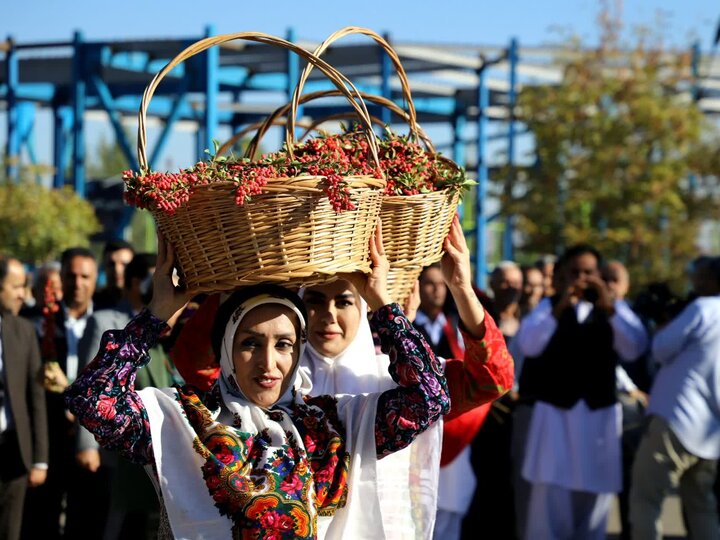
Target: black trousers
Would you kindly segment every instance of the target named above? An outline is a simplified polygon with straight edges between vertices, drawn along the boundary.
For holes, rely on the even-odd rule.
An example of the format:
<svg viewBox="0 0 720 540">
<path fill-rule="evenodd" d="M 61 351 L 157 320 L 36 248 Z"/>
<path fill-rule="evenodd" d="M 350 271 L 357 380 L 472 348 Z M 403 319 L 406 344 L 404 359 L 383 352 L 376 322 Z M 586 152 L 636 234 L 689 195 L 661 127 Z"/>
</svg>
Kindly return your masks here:
<svg viewBox="0 0 720 540">
<path fill-rule="evenodd" d="M 7 431 L 0 435 L 0 540 L 19 540 L 21 531 L 24 501 L 27 485 L 27 471 L 23 463 L 16 434 L 14 431 Z"/>
</svg>

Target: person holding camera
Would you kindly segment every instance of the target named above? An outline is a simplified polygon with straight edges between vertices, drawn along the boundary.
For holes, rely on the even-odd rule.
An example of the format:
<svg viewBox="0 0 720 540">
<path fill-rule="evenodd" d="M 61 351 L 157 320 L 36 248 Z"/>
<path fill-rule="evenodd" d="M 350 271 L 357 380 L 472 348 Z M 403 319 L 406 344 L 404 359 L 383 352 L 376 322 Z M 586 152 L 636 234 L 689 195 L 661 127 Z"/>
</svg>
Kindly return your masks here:
<svg viewBox="0 0 720 540">
<path fill-rule="evenodd" d="M 640 357 L 648 347 L 648 336 L 641 321 L 624 302 L 617 300 L 600 274 L 602 259 L 600 253 L 590 245 L 577 245 L 567 249 L 555 266 L 558 274 L 556 295 L 543 300 L 522 322 L 516 338 L 519 349 L 525 359 L 519 382 L 519 400 L 533 408 L 528 429 L 522 466 L 522 477 L 532 485 L 523 535 L 527 538 L 537 539 L 604 538 L 612 496 L 622 490 L 621 447 L 621 409 L 617 397 L 616 368 L 619 360 L 632 361 Z"/>
</svg>

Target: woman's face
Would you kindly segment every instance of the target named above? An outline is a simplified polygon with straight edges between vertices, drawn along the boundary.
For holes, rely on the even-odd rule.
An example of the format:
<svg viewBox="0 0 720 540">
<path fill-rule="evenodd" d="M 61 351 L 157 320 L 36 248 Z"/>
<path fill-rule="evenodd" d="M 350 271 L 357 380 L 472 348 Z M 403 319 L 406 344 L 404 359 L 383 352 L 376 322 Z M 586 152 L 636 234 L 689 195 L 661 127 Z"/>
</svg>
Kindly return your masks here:
<svg viewBox="0 0 720 540">
<path fill-rule="evenodd" d="M 277 402 L 291 383 L 291 375 L 298 360 L 300 346 L 297 316 L 289 309 L 283 306 L 269 304 L 257 307 L 248 312 L 242 320 L 234 336 L 233 349 L 233 357 L 236 379 L 243 393 L 252 403 L 267 408 Z"/>
<path fill-rule="evenodd" d="M 305 292 L 304 299 L 308 312 L 308 339 L 315 349 L 324 356 L 335 357 L 347 349 L 357 334 L 361 319 L 366 314 L 361 312 L 361 304 L 359 295 L 353 286 L 346 280 L 338 280 L 331 283 L 308 288 Z"/>
</svg>

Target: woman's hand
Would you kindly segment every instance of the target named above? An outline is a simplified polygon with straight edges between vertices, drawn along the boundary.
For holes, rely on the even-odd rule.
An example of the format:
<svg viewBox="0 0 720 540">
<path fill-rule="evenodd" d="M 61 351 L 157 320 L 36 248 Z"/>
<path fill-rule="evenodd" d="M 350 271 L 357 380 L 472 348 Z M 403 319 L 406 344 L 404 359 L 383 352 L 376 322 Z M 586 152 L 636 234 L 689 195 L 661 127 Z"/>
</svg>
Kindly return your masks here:
<svg viewBox="0 0 720 540">
<path fill-rule="evenodd" d="M 479 339 L 483 337 L 485 332 L 484 320 L 485 312 L 472 286 L 472 272 L 470 262 L 470 254 L 458 216 L 456 214 L 444 243 L 445 254 L 442 259 L 442 265 L 443 277 L 454 300 L 460 317 L 467 331 L 474 337 Z"/>
<path fill-rule="evenodd" d="M 442 259 L 442 270 L 444 279 L 451 293 L 472 290 L 472 271 L 470 261 L 470 254 L 458 216 L 455 214 L 448 235 L 444 242 L 444 247 L 445 253 Z"/>
<path fill-rule="evenodd" d="M 387 278 L 389 270 L 389 263 L 384 250 L 382 239 L 382 229 L 381 224 L 379 221 L 374 234 L 370 242 L 370 255 L 372 266 L 369 276 L 360 272 L 342 275 L 342 278 L 351 282 L 366 301 L 371 310 L 374 311 L 385 305 L 390 304 L 392 300 L 387 290 Z"/>
<path fill-rule="evenodd" d="M 420 304 L 419 282 L 417 279 L 414 284 L 413 288 L 409 295 L 405 300 L 403 307 L 403 310 L 405 314 L 407 319 L 411 322 L 415 320 Z"/>
<path fill-rule="evenodd" d="M 176 285 L 173 279 L 173 272 L 175 260 L 175 254 L 172 245 L 165 241 L 164 237 L 158 230 L 158 253 L 156 269 L 153 278 L 153 295 L 148 307 L 153 315 L 162 320 L 166 321 L 171 325 L 193 295 L 182 287 Z"/>
</svg>

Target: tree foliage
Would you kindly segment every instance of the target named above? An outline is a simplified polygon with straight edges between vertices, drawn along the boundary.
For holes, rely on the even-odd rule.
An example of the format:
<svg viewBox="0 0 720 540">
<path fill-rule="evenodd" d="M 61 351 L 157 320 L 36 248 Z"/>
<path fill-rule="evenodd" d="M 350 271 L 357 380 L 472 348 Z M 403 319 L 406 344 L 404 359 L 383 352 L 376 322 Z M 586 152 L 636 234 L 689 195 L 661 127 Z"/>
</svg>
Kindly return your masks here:
<svg viewBox="0 0 720 540">
<path fill-rule="evenodd" d="M 17 183 L 0 178 L 0 250 L 7 252 L 26 262 L 37 264 L 57 258 L 64 249 L 74 246 L 88 246 L 90 236 L 101 229 L 92 206 L 85 200 L 78 196 L 68 187 L 61 189 L 50 189 L 26 177 Z"/>
<path fill-rule="evenodd" d="M 534 136 L 537 164 L 514 180 L 512 190 L 505 191 L 503 213 L 517 216 L 516 222 L 525 242 L 523 250 L 537 253 L 561 251 L 565 245 L 586 241 L 598 247 L 607 257 L 618 258 L 628 265 L 635 286 L 662 279 L 680 285 L 687 262 L 697 254 L 696 241 L 700 224 L 709 217 L 717 217 L 719 148 L 718 137 L 691 98 L 690 56 L 666 53 L 656 46 L 650 48 L 641 41 L 630 50 L 620 50 L 611 38 L 593 51 L 577 49 L 575 58 L 566 64 L 561 82 L 552 86 L 527 86 L 518 97 L 518 115 Z"/>
<path fill-rule="evenodd" d="M 95 179 L 102 179 L 120 175 L 125 170 L 129 168 L 128 161 L 120 146 L 115 139 L 108 140 L 105 135 L 101 135 L 94 150 L 93 154 L 88 153 L 86 160 L 87 174 L 88 178 Z M 129 136 L 128 140 L 133 140 Z"/>
</svg>

